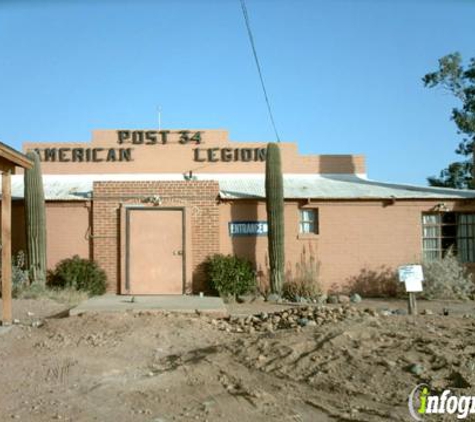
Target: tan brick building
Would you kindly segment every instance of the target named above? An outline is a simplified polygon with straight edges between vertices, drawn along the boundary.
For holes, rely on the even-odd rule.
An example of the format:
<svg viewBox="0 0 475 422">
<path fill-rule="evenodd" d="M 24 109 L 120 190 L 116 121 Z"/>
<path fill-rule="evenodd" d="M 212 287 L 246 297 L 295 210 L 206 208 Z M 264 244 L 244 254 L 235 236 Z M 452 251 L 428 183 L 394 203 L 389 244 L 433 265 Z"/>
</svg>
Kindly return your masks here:
<svg viewBox="0 0 475 422">
<path fill-rule="evenodd" d="M 215 253 L 234 254 L 247 257 L 255 263 L 261 282 L 265 281 L 267 270 L 267 250 L 264 178 L 266 143 L 245 143 L 229 142 L 227 131 L 215 130 L 94 130 L 91 143 L 25 143 L 24 150 L 36 149 L 41 158 L 47 204 L 48 266 L 53 267 L 58 261 L 76 254 L 96 260 L 107 272 L 110 292 L 138 294 L 179 294 L 207 290 L 202 264 L 208 256 Z M 475 192 L 382 183 L 366 179 L 364 157 L 359 155 L 300 155 L 295 143 L 281 143 L 284 178 L 286 267 L 289 277 L 295 276 L 307 262 L 317 265 L 320 280 L 326 288 L 345 285 L 362 274 L 382 272 L 398 266 L 440 256 L 450 247 L 456 250 L 461 260 L 471 266 L 475 261 Z M 13 179 L 13 251 L 24 249 L 23 178 L 18 175 Z"/>
</svg>

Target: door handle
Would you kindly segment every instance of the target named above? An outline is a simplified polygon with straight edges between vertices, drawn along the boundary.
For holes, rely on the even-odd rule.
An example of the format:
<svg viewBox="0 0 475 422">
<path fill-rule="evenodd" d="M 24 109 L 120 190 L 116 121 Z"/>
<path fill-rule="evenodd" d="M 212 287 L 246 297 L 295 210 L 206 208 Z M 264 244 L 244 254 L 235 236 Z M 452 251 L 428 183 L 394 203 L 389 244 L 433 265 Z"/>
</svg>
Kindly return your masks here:
<svg viewBox="0 0 475 422">
<path fill-rule="evenodd" d="M 173 251 L 173 255 L 175 256 L 177 255 L 179 256 L 183 256 L 183 251 L 181 250 L 177 251 Z"/>
</svg>

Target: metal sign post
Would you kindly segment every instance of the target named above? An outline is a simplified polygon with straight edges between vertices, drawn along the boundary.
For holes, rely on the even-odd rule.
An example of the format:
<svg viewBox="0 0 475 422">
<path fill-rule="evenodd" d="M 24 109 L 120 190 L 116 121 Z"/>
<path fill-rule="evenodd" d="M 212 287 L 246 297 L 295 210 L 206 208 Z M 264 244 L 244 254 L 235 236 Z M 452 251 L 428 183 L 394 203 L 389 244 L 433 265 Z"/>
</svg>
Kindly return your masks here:
<svg viewBox="0 0 475 422">
<path fill-rule="evenodd" d="M 408 295 L 408 311 L 409 315 L 417 315 L 417 307 L 416 296 L 415 292 L 409 292 Z"/>
</svg>

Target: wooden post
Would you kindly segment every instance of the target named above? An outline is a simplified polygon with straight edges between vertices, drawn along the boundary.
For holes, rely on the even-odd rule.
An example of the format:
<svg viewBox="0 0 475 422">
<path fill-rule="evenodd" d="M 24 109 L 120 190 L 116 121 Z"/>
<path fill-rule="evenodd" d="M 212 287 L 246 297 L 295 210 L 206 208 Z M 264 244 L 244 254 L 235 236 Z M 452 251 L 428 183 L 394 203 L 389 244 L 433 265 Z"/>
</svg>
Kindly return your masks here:
<svg viewBox="0 0 475 422">
<path fill-rule="evenodd" d="M 409 315 L 417 315 L 417 308 L 416 297 L 414 292 L 410 292 L 409 295 L 408 301 L 408 305 Z"/>
<path fill-rule="evenodd" d="M 12 284 L 11 261 L 11 182 L 10 171 L 2 171 L 2 195 L 1 218 L 2 225 L 1 229 L 2 257 L 2 325 L 10 325 L 12 321 Z"/>
</svg>

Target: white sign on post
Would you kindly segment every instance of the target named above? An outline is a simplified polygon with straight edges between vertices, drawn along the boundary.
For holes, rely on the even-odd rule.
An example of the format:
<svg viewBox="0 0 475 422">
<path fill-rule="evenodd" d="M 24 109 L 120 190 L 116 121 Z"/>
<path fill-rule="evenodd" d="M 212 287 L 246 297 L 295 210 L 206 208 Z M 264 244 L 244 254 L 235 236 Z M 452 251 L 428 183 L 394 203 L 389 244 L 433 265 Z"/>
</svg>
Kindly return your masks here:
<svg viewBox="0 0 475 422">
<path fill-rule="evenodd" d="M 400 282 L 404 282 L 405 284 L 406 292 L 410 293 L 423 291 L 422 284 L 423 279 L 424 279 L 421 265 L 406 265 L 398 268 L 399 278 Z"/>
</svg>

